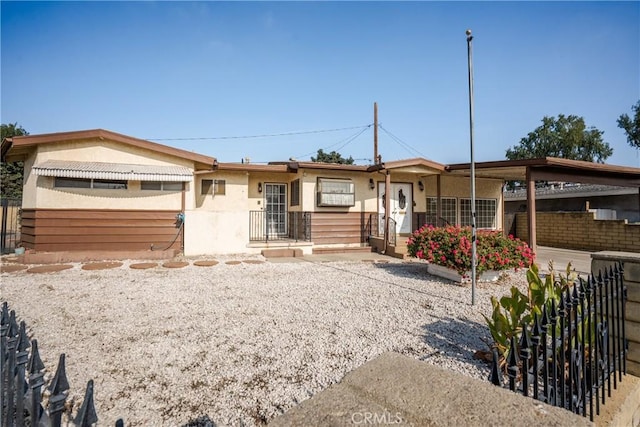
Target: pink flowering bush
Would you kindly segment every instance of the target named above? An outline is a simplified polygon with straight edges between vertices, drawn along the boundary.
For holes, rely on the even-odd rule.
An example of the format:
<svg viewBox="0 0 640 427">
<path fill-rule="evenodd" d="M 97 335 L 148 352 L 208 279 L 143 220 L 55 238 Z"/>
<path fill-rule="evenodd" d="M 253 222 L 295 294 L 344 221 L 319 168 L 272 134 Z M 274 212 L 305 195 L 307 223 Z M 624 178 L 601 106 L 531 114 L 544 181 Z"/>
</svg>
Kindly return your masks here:
<svg viewBox="0 0 640 427">
<path fill-rule="evenodd" d="M 471 239 L 471 227 L 459 227 L 455 226 L 437 227 L 426 225 L 414 232 L 407 242 L 408 252 L 410 256 L 425 260 L 431 263 L 453 269 L 462 275 L 466 275 L 471 269 L 472 246 Z M 534 257 L 533 253 L 526 243 L 510 235 L 506 238 L 500 231 L 492 231 L 478 230 L 477 235 L 477 273 L 480 274 L 485 271 L 494 270 L 498 271 L 510 269 L 527 268 L 533 263 Z"/>
</svg>

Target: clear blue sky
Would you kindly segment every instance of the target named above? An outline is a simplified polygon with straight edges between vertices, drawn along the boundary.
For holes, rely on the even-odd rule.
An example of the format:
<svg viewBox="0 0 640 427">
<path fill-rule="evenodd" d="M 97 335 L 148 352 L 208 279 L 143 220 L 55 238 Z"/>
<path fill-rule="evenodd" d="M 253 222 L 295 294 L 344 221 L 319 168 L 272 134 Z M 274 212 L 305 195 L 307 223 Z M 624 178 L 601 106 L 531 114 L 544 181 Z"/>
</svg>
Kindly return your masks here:
<svg viewBox="0 0 640 427">
<path fill-rule="evenodd" d="M 1 123 L 19 123 L 32 134 L 102 128 L 217 157 L 220 161 L 235 162 L 246 156 L 255 162 L 308 158 L 320 148 L 335 149 L 365 165 L 373 155 L 373 128 L 369 128 L 342 148 L 359 129 L 302 135 L 247 139 L 157 140 L 161 138 L 193 138 L 254 135 L 363 126 L 373 122 L 373 102 L 378 101 L 380 124 L 412 149 L 408 149 L 381 130 L 379 150 L 385 160 L 423 156 L 442 163 L 469 162 L 469 144 L 466 28 L 472 28 L 475 87 L 475 148 L 477 161 L 504 160 L 505 151 L 537 127 L 545 115 L 572 114 L 584 117 L 587 124 L 604 131 L 604 138 L 615 150 L 608 163 L 640 167 L 639 151 L 631 148 L 615 120 L 640 99 L 640 2 L 278 2 L 1 2 Z"/>
</svg>

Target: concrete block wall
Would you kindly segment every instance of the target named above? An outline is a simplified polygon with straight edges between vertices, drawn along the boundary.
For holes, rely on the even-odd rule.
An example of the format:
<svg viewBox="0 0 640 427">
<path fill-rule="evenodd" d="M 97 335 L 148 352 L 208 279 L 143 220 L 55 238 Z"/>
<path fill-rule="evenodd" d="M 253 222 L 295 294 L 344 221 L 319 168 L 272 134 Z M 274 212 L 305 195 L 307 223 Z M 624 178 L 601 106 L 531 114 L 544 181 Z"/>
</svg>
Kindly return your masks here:
<svg viewBox="0 0 640 427">
<path fill-rule="evenodd" d="M 627 289 L 627 294 L 628 298 L 625 307 L 625 331 L 629 343 L 627 357 L 627 373 L 640 377 L 640 253 L 635 253 L 608 251 L 593 253 L 592 256 L 591 268 L 594 273 L 609 267 L 618 262 L 622 262 L 624 271 L 624 283 Z"/>
<path fill-rule="evenodd" d="M 593 212 L 536 212 L 537 244 L 543 246 L 591 251 L 619 251 L 640 253 L 640 223 L 630 224 L 625 220 L 596 220 Z M 516 218 L 516 236 L 523 240 L 528 241 L 527 219 L 527 213 L 517 213 Z"/>
</svg>

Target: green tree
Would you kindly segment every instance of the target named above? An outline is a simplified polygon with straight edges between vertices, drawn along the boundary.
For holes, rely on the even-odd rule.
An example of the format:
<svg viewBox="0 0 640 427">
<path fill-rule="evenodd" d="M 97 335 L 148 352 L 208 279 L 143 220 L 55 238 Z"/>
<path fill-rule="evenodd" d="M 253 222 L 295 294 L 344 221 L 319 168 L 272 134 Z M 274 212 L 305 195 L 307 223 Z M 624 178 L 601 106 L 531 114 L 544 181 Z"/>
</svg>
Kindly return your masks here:
<svg viewBox="0 0 640 427">
<path fill-rule="evenodd" d="M 613 154 L 613 150 L 602 138 L 603 132 L 593 127 L 587 128 L 583 118 L 573 115 L 565 116 L 561 114 L 557 118 L 545 116 L 542 120 L 542 125 L 531 132 L 526 137 L 521 139 L 519 144 L 506 150 L 506 158 L 510 160 L 529 159 L 534 158 L 553 157 L 602 163 Z"/>
<path fill-rule="evenodd" d="M 331 151 L 330 153 L 325 153 L 322 148 L 317 151 L 317 157 L 311 157 L 312 162 L 327 163 L 332 163 L 352 165 L 354 163 L 354 159 L 350 156 L 348 159 L 343 158 L 341 154 L 335 151 Z"/>
<path fill-rule="evenodd" d="M 623 114 L 619 117 L 617 121 L 618 127 L 624 130 L 627 136 L 627 140 L 630 145 L 636 149 L 640 149 L 640 100 L 632 107 L 632 111 L 635 113 L 632 119 L 627 114 Z"/>
<path fill-rule="evenodd" d="M 3 161 L 0 168 L 1 196 L 3 198 L 22 198 L 23 172 L 24 167 L 23 162 L 14 162 L 8 163 Z M 28 135 L 27 131 L 16 123 L 11 124 L 1 124 L 1 133 L 0 142 L 9 137 Z"/>
</svg>

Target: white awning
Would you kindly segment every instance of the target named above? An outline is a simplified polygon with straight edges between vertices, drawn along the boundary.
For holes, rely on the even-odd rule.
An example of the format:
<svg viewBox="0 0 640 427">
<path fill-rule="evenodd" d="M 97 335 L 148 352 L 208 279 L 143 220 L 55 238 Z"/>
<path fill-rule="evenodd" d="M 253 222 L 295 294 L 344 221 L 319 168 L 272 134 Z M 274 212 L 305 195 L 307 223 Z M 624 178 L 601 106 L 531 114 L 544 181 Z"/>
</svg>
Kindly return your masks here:
<svg viewBox="0 0 640 427">
<path fill-rule="evenodd" d="M 178 166 L 165 166 L 130 164 L 97 162 L 62 161 L 57 160 L 48 160 L 33 167 L 34 174 L 40 176 L 93 179 L 122 180 L 145 181 L 162 181 L 185 182 L 191 181 L 193 177 L 193 173 L 189 168 Z"/>
</svg>

